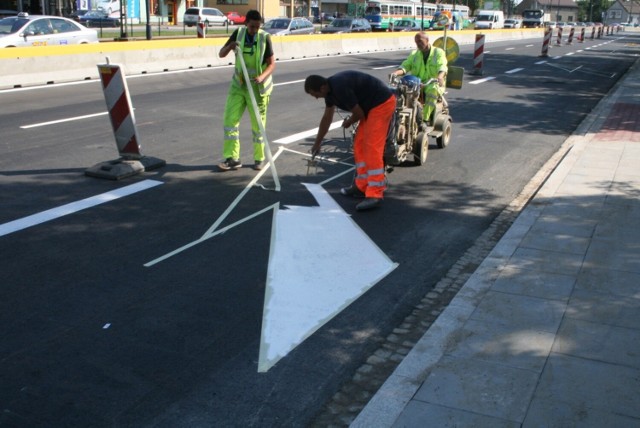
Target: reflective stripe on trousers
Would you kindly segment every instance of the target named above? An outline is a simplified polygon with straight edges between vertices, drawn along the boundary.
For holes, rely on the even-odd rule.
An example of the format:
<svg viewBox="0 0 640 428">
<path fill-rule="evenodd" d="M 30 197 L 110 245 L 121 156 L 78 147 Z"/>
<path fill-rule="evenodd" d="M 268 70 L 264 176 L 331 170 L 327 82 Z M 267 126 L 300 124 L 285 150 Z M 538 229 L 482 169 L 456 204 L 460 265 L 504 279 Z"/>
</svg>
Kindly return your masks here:
<svg viewBox="0 0 640 428">
<path fill-rule="evenodd" d="M 370 110 L 366 118 L 360 120 L 354 142 L 354 156 L 356 167 L 355 185 L 369 198 L 383 198 L 383 194 L 386 189 L 386 179 L 384 173 L 384 165 L 383 156 L 389 124 L 396 107 L 396 100 L 393 94 L 387 101 Z"/>
<path fill-rule="evenodd" d="M 246 109 L 248 109 L 252 127 L 253 156 L 255 160 L 264 160 L 264 146 L 259 124 L 256 120 L 253 112 L 253 108 L 250 97 L 246 86 L 239 87 L 233 82 L 230 87 L 225 106 L 223 122 L 224 132 L 223 158 L 227 158 L 240 159 L 240 148 L 239 127 L 240 121 Z M 262 97 L 256 94 L 256 100 L 263 125 L 266 127 L 266 115 L 270 96 Z"/>
</svg>

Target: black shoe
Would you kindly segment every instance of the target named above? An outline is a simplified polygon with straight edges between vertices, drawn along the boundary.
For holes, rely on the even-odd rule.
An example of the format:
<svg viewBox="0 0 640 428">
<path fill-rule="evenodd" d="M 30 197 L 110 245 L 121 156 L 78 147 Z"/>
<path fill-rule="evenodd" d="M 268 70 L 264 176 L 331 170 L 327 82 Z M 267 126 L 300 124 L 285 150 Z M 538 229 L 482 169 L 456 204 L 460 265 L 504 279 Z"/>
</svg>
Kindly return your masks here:
<svg viewBox="0 0 640 428">
<path fill-rule="evenodd" d="M 355 198 L 364 198 L 365 194 L 359 189 L 354 185 L 351 185 L 353 186 L 342 188 L 340 189 L 341 194 L 347 196 L 351 196 Z"/>
<path fill-rule="evenodd" d="M 235 160 L 232 158 L 228 158 L 223 162 L 219 164 L 218 165 L 219 169 L 223 171 L 235 170 L 242 167 L 242 164 L 239 159 Z"/>
<path fill-rule="evenodd" d="M 258 171 L 262 170 L 265 164 L 264 160 L 255 160 L 253 167 L 254 170 Z"/>
<path fill-rule="evenodd" d="M 383 199 L 379 198 L 366 198 L 365 200 L 356 205 L 356 210 L 359 211 L 364 211 L 372 209 L 379 207 L 382 203 Z"/>
</svg>

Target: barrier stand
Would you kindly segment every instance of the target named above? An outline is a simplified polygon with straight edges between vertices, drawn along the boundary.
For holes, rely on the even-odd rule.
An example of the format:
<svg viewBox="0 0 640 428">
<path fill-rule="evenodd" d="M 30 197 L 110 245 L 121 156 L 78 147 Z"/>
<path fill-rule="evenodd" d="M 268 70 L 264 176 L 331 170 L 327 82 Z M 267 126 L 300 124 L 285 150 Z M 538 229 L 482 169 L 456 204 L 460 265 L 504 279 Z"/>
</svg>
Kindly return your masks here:
<svg viewBox="0 0 640 428">
<path fill-rule="evenodd" d="M 206 38 L 206 30 L 205 23 L 198 23 L 197 26 L 197 38 Z"/>
<path fill-rule="evenodd" d="M 552 31 L 550 28 L 546 28 L 544 32 L 544 35 L 542 49 L 540 57 L 548 57 L 548 51 L 552 33 Z"/>
<path fill-rule="evenodd" d="M 561 46 L 562 44 L 562 28 L 560 27 L 558 27 L 557 36 L 557 46 Z"/>
<path fill-rule="evenodd" d="M 578 40 L 580 43 L 584 43 L 585 37 L 585 27 L 582 27 L 581 29 L 581 33 L 578 39 Z"/>
<path fill-rule="evenodd" d="M 591 40 L 594 40 L 595 36 L 595 26 L 592 26 L 591 29 Z"/>
<path fill-rule="evenodd" d="M 85 175 L 93 177 L 117 180 L 138 174 L 147 170 L 155 169 L 167 165 L 164 160 L 142 155 L 138 141 L 137 131 L 134 114 L 125 77 L 119 65 L 109 63 L 107 57 L 107 64 L 99 64 L 98 68 L 105 98 L 120 158 L 115 160 L 100 163 L 86 170 Z"/>
<path fill-rule="evenodd" d="M 572 45 L 573 38 L 574 36 L 574 29 L 575 28 L 571 27 L 570 30 L 567 43 L 568 45 Z"/>
<path fill-rule="evenodd" d="M 485 34 L 476 34 L 474 50 L 474 67 L 470 74 L 475 75 L 483 75 L 483 59 L 484 53 L 483 53 L 485 38 Z"/>
<path fill-rule="evenodd" d="M 602 36 L 602 31 L 603 27 L 601 26 L 599 26 L 597 32 L 598 30 L 597 37 L 599 40 Z"/>
</svg>

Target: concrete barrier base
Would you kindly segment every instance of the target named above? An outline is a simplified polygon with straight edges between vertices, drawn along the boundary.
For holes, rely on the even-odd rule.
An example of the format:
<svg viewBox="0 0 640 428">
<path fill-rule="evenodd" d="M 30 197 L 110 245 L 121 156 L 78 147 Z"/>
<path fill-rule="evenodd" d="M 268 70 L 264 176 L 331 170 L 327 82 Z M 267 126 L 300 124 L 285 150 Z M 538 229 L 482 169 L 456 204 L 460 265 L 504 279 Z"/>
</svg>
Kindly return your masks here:
<svg viewBox="0 0 640 428">
<path fill-rule="evenodd" d="M 124 159 L 124 158 L 99 163 L 89 168 L 85 172 L 85 176 L 114 180 L 119 180 L 139 174 L 143 172 L 159 168 L 166 165 L 165 161 L 157 158 L 145 156 L 137 160 Z"/>
</svg>

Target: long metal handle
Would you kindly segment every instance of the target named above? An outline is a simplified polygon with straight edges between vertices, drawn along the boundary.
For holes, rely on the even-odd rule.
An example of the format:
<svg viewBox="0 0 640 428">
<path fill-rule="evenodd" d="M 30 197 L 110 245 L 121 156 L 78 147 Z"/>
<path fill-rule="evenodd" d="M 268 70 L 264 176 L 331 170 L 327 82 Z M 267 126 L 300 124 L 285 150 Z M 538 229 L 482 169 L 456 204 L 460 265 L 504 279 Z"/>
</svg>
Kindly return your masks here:
<svg viewBox="0 0 640 428">
<path fill-rule="evenodd" d="M 240 62 L 244 78 L 251 100 L 256 121 L 259 125 L 265 147 L 265 151 L 268 163 L 266 167 L 270 167 L 275 185 L 275 191 L 280 191 L 281 187 L 272 154 L 270 148 L 263 122 L 262 121 L 253 89 L 242 53 L 240 49 L 237 47 L 235 51 L 236 55 L 236 60 Z"/>
</svg>

